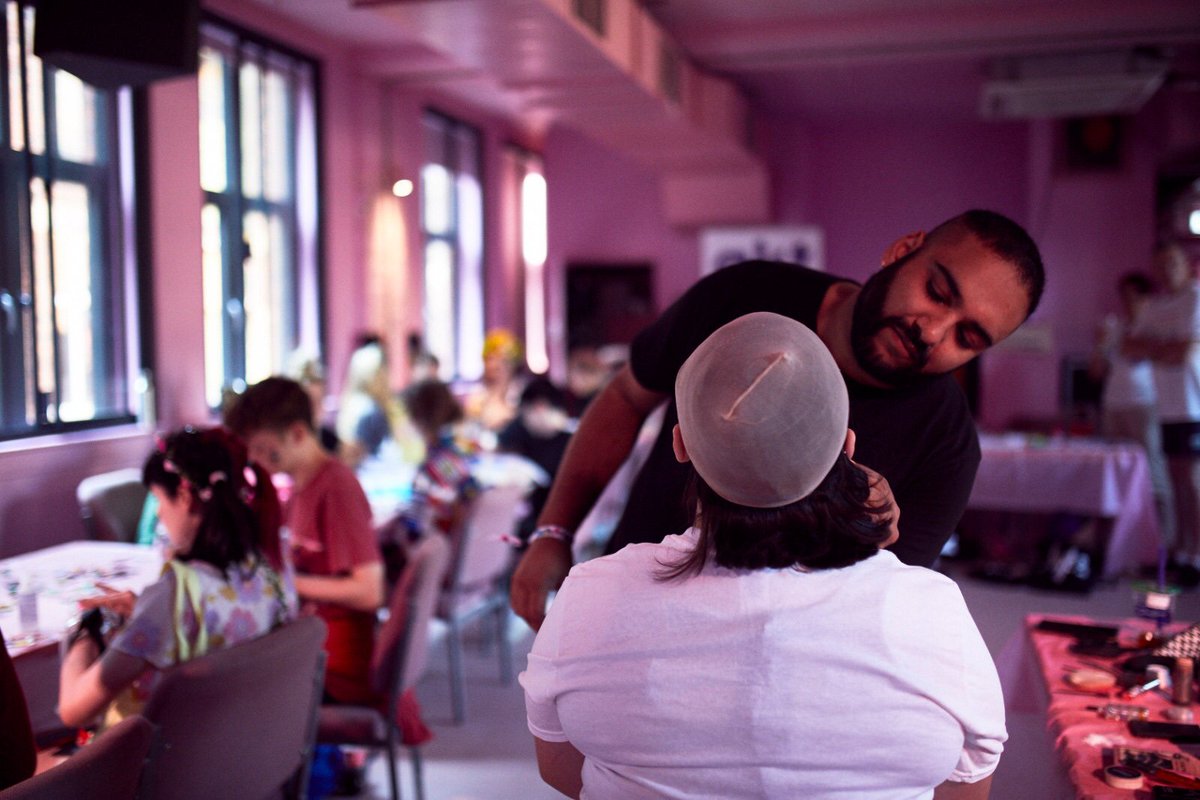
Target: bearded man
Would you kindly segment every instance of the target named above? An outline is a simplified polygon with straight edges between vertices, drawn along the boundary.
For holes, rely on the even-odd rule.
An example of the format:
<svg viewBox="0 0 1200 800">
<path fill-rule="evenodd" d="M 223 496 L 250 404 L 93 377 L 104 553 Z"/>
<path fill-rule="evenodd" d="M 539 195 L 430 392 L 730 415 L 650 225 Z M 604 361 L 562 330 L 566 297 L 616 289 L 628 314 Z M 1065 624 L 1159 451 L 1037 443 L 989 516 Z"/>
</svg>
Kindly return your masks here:
<svg viewBox="0 0 1200 800">
<path fill-rule="evenodd" d="M 889 548 L 905 563 L 927 567 L 935 561 L 965 510 L 980 458 L 976 429 L 963 393 L 950 373 L 1011 334 L 1035 311 L 1044 287 L 1044 269 L 1036 244 L 1020 225 L 993 211 L 971 209 L 926 232 L 919 231 L 901 237 L 885 250 L 881 269 L 862 285 L 846 279 L 781 262 L 750 261 L 728 267 L 701 279 L 633 341 L 630 360 L 589 407 L 567 451 L 526 552 L 514 575 L 511 592 L 513 609 L 535 629 L 541 625 L 548 593 L 559 586 L 570 568 L 572 533 L 632 448 L 643 419 L 673 392 L 676 373 L 694 349 L 719 327 L 745 314 L 764 310 L 790 317 L 812 328 L 829 349 L 846 380 L 850 398 L 850 425 L 858 434 L 856 461 L 882 475 L 880 494 L 894 493 L 901 537 Z M 624 513 L 607 545 L 610 554 L 630 543 L 660 539 L 665 531 L 681 531 L 691 525 L 685 500 L 687 472 L 674 458 L 670 436 L 678 417 L 671 401 L 659 435 L 633 483 Z"/>
</svg>

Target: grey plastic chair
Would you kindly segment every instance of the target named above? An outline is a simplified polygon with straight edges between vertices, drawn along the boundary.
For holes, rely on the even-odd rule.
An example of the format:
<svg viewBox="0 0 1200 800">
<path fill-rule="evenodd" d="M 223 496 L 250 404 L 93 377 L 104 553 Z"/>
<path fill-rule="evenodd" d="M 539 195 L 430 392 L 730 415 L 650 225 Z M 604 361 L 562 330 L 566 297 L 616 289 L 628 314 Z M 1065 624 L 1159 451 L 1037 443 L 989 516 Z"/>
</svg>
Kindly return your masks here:
<svg viewBox="0 0 1200 800">
<path fill-rule="evenodd" d="M 159 726 L 159 740 L 143 774 L 139 798 L 180 800 L 210 800 L 214 798 L 239 798 L 243 800 L 301 796 L 305 787 L 323 681 L 325 624 L 317 617 L 302 617 L 258 638 L 180 664 L 165 675 L 144 709 L 144 716 Z"/>
<path fill-rule="evenodd" d="M 396 761 L 399 732 L 395 721 L 401 695 L 419 681 L 426 666 L 428 651 L 428 631 L 448 564 L 450 547 L 444 536 L 434 535 L 422 540 L 415 546 L 390 598 L 388 616 L 377 637 L 372 662 L 372 678 L 374 689 L 386 697 L 385 714 L 374 707 L 326 704 L 320 707 L 317 741 L 323 744 L 345 744 L 387 749 L 391 799 L 400 800 Z M 419 747 L 412 746 L 408 749 L 412 760 L 417 799 L 424 800 L 424 790 Z"/>
<path fill-rule="evenodd" d="M 437 617 L 448 625 L 447 642 L 453 714 L 456 723 L 464 722 L 466 701 L 462 657 L 462 634 L 465 624 L 486 615 L 493 615 L 498 643 L 500 678 L 504 684 L 511 683 L 513 676 L 513 653 L 507 633 L 510 611 L 508 593 L 508 580 L 514 564 L 514 551 L 509 542 L 516 531 L 527 488 L 522 486 L 498 486 L 484 489 L 474 499 L 453 539 L 455 548 L 449 574 L 438 606 Z"/>
<path fill-rule="evenodd" d="M 137 541 L 138 525 L 148 491 L 141 482 L 141 469 L 129 468 L 90 476 L 81 481 L 77 488 L 76 494 L 87 538 L 132 543 Z"/>
<path fill-rule="evenodd" d="M 92 800 L 131 800 L 135 797 L 145 761 L 155 737 L 155 726 L 142 717 L 135 715 L 124 720 L 103 733 L 62 763 L 0 792 L 0 800 L 78 800 L 83 797 Z"/>
</svg>

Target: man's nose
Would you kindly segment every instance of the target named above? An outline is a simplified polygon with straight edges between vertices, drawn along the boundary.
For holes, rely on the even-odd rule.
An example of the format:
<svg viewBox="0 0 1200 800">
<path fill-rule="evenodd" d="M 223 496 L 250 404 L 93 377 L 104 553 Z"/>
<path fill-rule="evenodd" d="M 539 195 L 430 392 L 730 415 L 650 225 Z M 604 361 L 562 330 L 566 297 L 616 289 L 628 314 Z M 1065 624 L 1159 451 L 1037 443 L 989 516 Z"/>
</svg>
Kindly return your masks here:
<svg viewBox="0 0 1200 800">
<path fill-rule="evenodd" d="M 954 324 L 950 314 L 930 314 L 919 321 L 917 326 L 922 342 L 929 347 L 933 347 L 943 340 Z"/>
</svg>

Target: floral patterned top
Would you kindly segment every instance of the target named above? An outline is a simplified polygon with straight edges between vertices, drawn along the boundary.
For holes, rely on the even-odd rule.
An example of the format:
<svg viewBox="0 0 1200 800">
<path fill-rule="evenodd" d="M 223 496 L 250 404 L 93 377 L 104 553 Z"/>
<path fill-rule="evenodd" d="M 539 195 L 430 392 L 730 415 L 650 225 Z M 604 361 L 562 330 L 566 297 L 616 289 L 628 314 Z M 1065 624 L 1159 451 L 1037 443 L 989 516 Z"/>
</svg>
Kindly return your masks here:
<svg viewBox="0 0 1200 800">
<path fill-rule="evenodd" d="M 246 563 L 230 566 L 225 574 L 207 562 L 170 560 L 166 565 L 159 580 L 147 588 L 138 599 L 130 620 L 115 636 L 110 645 L 114 649 L 145 660 L 151 665 L 135 682 L 129 697 L 118 697 L 116 713 L 123 717 L 140 709 L 157 684 L 160 671 L 209 652 L 253 639 L 296 617 L 299 604 L 294 587 L 267 565 Z"/>
</svg>

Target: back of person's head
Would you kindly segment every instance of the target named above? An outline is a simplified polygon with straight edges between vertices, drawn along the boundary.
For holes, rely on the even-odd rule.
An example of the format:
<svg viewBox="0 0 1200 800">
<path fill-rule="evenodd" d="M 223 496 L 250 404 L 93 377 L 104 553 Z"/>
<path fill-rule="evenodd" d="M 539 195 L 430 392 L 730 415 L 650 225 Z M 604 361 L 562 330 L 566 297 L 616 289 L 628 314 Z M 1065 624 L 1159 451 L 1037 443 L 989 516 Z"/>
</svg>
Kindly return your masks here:
<svg viewBox="0 0 1200 800">
<path fill-rule="evenodd" d="M 564 391 L 552 381 L 543 375 L 539 375 L 528 382 L 522 391 L 519 401 L 520 407 L 527 407 L 538 403 L 542 403 L 558 409 L 566 409 L 566 399 Z"/>
<path fill-rule="evenodd" d="M 871 480 L 842 452 L 847 437 L 848 395 L 842 375 L 827 348 L 811 330 L 795 320 L 765 311 L 742 316 L 718 329 L 694 351 L 677 374 L 675 389 L 681 442 L 694 471 L 700 540 L 690 557 L 668 569 L 665 577 L 678 577 L 701 570 L 709 554 L 720 567 L 748 569 L 793 567 L 826 568 L 846 566 L 871 556 L 889 536 L 888 523 L 869 502 Z"/>
<path fill-rule="evenodd" d="M 247 388 L 224 414 L 225 425 L 245 439 L 260 431 L 283 432 L 297 422 L 303 423 L 309 431 L 313 431 L 313 408 L 310 396 L 299 383 L 288 378 L 274 376 Z"/>
<path fill-rule="evenodd" d="M 383 348 L 378 344 L 367 344 L 355 350 L 352 354 L 347 367 L 345 390 L 355 392 L 369 392 L 385 368 L 386 364 Z"/>
<path fill-rule="evenodd" d="M 1018 278 L 1028 295 L 1027 318 L 1036 310 L 1044 290 L 1045 280 L 1044 267 L 1038 247 L 1026 230 L 1012 219 L 993 211 L 973 208 L 934 227 L 926 239 L 932 241 L 939 238 L 951 238 L 967 233 L 973 234 L 986 247 L 1016 269 Z"/>
<path fill-rule="evenodd" d="M 191 492 L 193 508 L 201 516 L 198 531 L 188 551 L 177 556 L 182 560 L 202 560 L 224 571 L 231 565 L 264 555 L 277 568 L 281 563 L 279 537 L 282 514 L 278 497 L 269 475 L 261 466 L 249 462 L 244 444 L 231 432 L 223 428 L 196 429 L 188 427 L 161 438 L 157 447 L 144 464 L 142 481 L 148 487 L 159 487 L 171 498 L 177 497 L 182 486 L 187 485 Z"/>
<path fill-rule="evenodd" d="M 487 359 L 494 356 L 499 357 L 515 365 L 519 363 L 522 354 L 521 346 L 516 337 L 510 330 L 498 328 L 488 332 L 485 338 L 482 351 L 483 358 Z"/>
<path fill-rule="evenodd" d="M 426 438 L 435 437 L 446 426 L 462 421 L 463 417 L 463 408 L 446 383 L 439 380 L 424 380 L 410 386 L 403 394 L 403 399 L 411 421 Z"/>
</svg>

